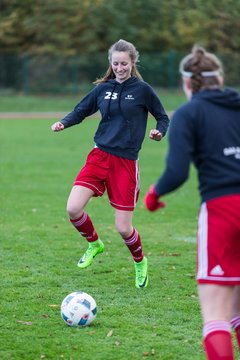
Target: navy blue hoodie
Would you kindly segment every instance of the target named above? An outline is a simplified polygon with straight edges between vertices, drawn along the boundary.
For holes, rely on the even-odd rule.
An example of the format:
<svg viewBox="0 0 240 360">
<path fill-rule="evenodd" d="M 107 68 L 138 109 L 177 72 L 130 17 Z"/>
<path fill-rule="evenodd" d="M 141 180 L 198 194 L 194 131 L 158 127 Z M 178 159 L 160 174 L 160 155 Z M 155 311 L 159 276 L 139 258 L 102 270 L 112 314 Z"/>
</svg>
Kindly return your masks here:
<svg viewBox="0 0 240 360">
<path fill-rule="evenodd" d="M 145 136 L 148 115 L 149 111 L 155 118 L 157 122 L 157 128 L 164 136 L 167 130 L 169 124 L 169 120 L 159 99 L 149 84 L 133 76 L 122 83 L 118 83 L 115 79 L 111 79 L 98 85 L 85 97 L 76 106 L 73 111 L 66 116 L 61 122 L 65 128 L 78 124 L 83 121 L 85 117 L 95 114 L 99 109 L 102 117 L 94 138 L 95 143 L 100 149 L 117 156 L 134 160 L 138 159 L 138 154 Z"/>
<path fill-rule="evenodd" d="M 176 189 L 188 179 L 190 162 L 192 161 L 198 170 L 199 188 L 201 196 L 203 202 L 224 195 L 240 193 L 240 95 L 233 89 L 227 89 L 223 90 L 217 89 L 215 90 L 207 90 L 201 91 L 194 95 L 190 101 L 182 106 L 175 112 L 171 121 L 168 134 L 169 138 L 169 150 L 167 155 L 166 168 L 163 174 L 155 185 L 155 189 L 158 195 L 164 195 Z"/>
</svg>

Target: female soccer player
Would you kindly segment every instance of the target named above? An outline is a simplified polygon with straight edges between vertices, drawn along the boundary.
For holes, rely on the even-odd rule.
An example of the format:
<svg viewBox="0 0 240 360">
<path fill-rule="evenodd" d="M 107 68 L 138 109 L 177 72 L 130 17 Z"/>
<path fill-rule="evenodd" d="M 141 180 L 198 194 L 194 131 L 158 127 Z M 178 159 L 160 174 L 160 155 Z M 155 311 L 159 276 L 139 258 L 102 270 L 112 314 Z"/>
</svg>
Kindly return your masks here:
<svg viewBox="0 0 240 360">
<path fill-rule="evenodd" d="M 184 90 L 189 101 L 178 109 L 173 116 L 169 131 L 169 147 L 165 170 L 157 182 L 151 186 L 145 197 L 145 204 L 148 210 L 153 211 L 165 206 L 160 197 L 175 190 L 187 180 L 191 160 L 197 168 L 199 181 L 199 189 L 202 201 L 199 214 L 198 231 L 198 247 L 197 280 L 203 320 L 203 332 L 205 351 L 209 360 L 216 360 L 221 359 L 230 360 L 234 359 L 231 335 L 231 325 L 235 330 L 240 347 L 240 179 L 240 96 L 235 90 L 231 89 L 222 90 L 223 80 L 223 71 L 222 66 L 218 58 L 201 47 L 195 46 L 190 54 L 183 59 L 180 64 L 180 72 L 182 76 Z"/>
<path fill-rule="evenodd" d="M 110 203 L 115 210 L 115 226 L 133 256 L 136 274 L 135 283 L 137 288 L 146 287 L 148 283 L 147 264 L 147 259 L 144 255 L 140 235 L 132 224 L 133 213 L 138 197 L 140 184 L 138 162 L 138 154 L 145 136 L 148 115 L 149 111 L 155 118 L 157 123 L 156 129 L 150 130 L 150 138 L 159 142 L 167 131 L 169 120 L 158 97 L 150 86 L 142 80 L 141 76 L 136 67 L 139 55 L 133 44 L 123 40 L 119 40 L 110 47 L 108 56 L 109 66 L 104 77 L 94 82 L 97 86 L 62 120 L 52 125 L 52 131 L 60 131 L 83 121 L 85 117 L 93 114 L 100 110 L 101 118 L 94 140 L 96 145 L 89 154 L 85 164 L 77 176 L 68 200 L 67 209 L 71 223 L 88 242 L 88 249 L 80 259 L 78 263 L 79 268 L 87 268 L 92 262 L 94 257 L 104 251 L 104 244 L 99 238 L 97 233 L 88 214 L 84 210 L 89 200 L 94 196 L 102 196 L 106 189 Z"/>
</svg>

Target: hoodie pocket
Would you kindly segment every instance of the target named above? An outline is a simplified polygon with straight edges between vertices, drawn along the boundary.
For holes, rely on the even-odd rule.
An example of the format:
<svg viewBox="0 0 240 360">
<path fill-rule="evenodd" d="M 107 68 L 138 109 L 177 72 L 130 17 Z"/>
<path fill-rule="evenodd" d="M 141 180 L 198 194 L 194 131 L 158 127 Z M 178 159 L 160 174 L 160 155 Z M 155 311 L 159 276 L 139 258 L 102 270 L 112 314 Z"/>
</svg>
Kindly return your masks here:
<svg viewBox="0 0 240 360">
<path fill-rule="evenodd" d="M 132 142 L 130 136 L 130 128 L 125 124 L 127 123 L 116 120 L 117 121 L 105 122 L 100 123 L 94 138 L 95 141 L 101 145 L 108 147 L 115 148 L 119 148 L 123 149 L 128 148 L 134 148 L 134 146 L 132 146 Z"/>
</svg>

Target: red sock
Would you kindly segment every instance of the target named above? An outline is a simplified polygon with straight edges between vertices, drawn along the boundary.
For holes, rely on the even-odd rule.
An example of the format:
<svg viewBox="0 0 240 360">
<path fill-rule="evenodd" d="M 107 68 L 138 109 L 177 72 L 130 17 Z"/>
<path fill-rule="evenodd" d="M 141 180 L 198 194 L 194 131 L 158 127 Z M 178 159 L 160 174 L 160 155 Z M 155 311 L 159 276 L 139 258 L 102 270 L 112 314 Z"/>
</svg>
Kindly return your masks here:
<svg viewBox="0 0 240 360">
<path fill-rule="evenodd" d="M 239 351 L 240 349 L 240 316 L 236 316 L 238 317 L 234 317 L 231 321 L 232 328 L 235 330 L 237 340 L 238 344 Z"/>
<path fill-rule="evenodd" d="M 135 228 L 134 230 L 133 228 L 133 233 L 128 237 L 127 238 L 123 237 L 123 239 L 126 245 L 130 251 L 132 255 L 135 262 L 139 262 L 143 259 L 144 255 L 142 250 L 142 246 L 140 236 Z"/>
<path fill-rule="evenodd" d="M 204 341 L 204 345 L 207 357 L 208 360 L 234 360 L 234 356 L 233 347 L 231 336 L 231 328 L 230 324 L 226 321 L 212 321 L 205 324 L 203 328 Z"/>
<path fill-rule="evenodd" d="M 94 227 L 90 218 L 87 213 L 84 212 L 80 218 L 76 219 L 70 219 L 70 221 L 72 224 L 78 231 L 83 237 L 85 237 L 88 242 L 93 242 L 97 240 L 98 240 L 98 235 Z"/>
</svg>

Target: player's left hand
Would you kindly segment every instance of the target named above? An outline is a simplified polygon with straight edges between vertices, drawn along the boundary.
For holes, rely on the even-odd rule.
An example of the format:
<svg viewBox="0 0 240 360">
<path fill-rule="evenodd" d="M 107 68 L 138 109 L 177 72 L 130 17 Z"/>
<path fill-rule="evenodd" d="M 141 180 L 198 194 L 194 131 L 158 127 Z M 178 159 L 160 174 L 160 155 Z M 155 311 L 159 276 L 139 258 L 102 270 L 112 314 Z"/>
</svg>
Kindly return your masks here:
<svg viewBox="0 0 240 360">
<path fill-rule="evenodd" d="M 158 209 L 165 207 L 167 205 L 162 201 L 160 201 L 159 196 L 156 192 L 153 185 L 152 184 L 149 188 L 149 189 L 145 196 L 144 201 L 145 205 L 148 210 L 152 212 L 157 210 Z"/>
<path fill-rule="evenodd" d="M 153 130 L 150 130 L 149 138 L 156 141 L 160 141 L 161 140 L 163 136 L 161 132 L 160 131 L 156 129 L 151 129 Z"/>
</svg>

